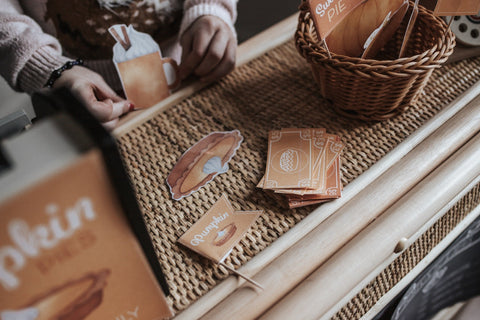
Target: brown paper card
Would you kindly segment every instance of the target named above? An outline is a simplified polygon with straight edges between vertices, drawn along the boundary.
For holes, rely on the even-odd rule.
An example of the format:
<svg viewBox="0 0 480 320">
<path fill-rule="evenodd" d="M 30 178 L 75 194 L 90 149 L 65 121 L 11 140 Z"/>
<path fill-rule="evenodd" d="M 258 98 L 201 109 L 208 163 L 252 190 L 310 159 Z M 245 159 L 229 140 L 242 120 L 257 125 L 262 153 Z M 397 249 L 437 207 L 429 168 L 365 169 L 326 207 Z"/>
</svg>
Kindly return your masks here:
<svg viewBox="0 0 480 320">
<path fill-rule="evenodd" d="M 300 188 L 311 187 L 312 183 L 311 150 L 312 146 L 311 139 L 311 129 L 292 129 L 287 131 L 271 131 L 269 134 L 269 141 L 267 163 L 264 186 L 268 189 L 277 188 Z"/>
<path fill-rule="evenodd" d="M 133 102 L 137 108 L 147 108 L 152 106 L 170 95 L 170 91 L 173 86 L 168 84 L 164 69 L 164 64 L 168 63 L 176 66 L 173 60 L 168 58 L 162 59 L 160 52 L 154 52 L 127 61 L 116 63 L 117 67 L 127 99 Z"/>
<path fill-rule="evenodd" d="M 341 138 L 335 135 L 328 135 L 328 139 L 326 149 L 326 162 L 327 170 L 331 167 L 336 159 L 337 159 L 344 148 L 344 144 L 342 143 Z"/>
<path fill-rule="evenodd" d="M 313 129 L 312 152 L 313 152 L 312 159 L 315 159 L 313 163 L 313 174 L 312 172 L 313 180 L 313 188 L 317 190 L 324 189 L 325 187 L 325 177 L 327 166 L 325 153 L 326 143 L 326 129 L 321 128 L 319 129 Z"/>
<path fill-rule="evenodd" d="M 449 16 L 470 15 L 477 15 L 480 9 L 480 5 L 479 0 L 438 0 L 434 10 L 434 14 L 438 16 Z"/>
<path fill-rule="evenodd" d="M 288 204 L 289 208 L 292 209 L 298 208 L 311 205 L 319 204 L 327 202 L 329 200 L 291 200 L 293 201 L 289 201 Z"/>
<path fill-rule="evenodd" d="M 123 213 L 107 174 L 100 152 L 93 149 L 75 161 L 71 165 L 0 204 L 0 312 L 0 318 L 29 319 L 26 315 L 36 315 L 35 319 L 116 319 L 136 316 L 142 319 L 168 319 L 172 314 L 162 291 L 149 267 L 148 262 Z"/>
<path fill-rule="evenodd" d="M 313 18 L 317 32 L 320 35 L 321 39 L 325 39 L 334 28 L 354 9 L 365 0 L 309 0 L 308 2 L 311 14 Z"/>
<path fill-rule="evenodd" d="M 244 235 L 262 212 L 263 211 L 234 211 L 226 195 L 222 195 L 220 199 L 210 208 L 208 212 L 189 229 L 178 241 L 185 246 L 198 253 L 218 263 L 222 262 L 228 255 L 232 249 Z"/>
<path fill-rule="evenodd" d="M 311 193 L 306 192 L 301 195 L 296 194 L 292 193 L 286 196 L 290 200 L 310 200 L 331 199 L 335 199 L 341 197 L 342 185 L 341 181 L 340 164 L 340 158 L 336 158 L 332 166 L 328 170 L 326 178 L 326 187 L 324 191 L 320 193 L 314 193 L 314 190 L 307 190 Z"/>
</svg>

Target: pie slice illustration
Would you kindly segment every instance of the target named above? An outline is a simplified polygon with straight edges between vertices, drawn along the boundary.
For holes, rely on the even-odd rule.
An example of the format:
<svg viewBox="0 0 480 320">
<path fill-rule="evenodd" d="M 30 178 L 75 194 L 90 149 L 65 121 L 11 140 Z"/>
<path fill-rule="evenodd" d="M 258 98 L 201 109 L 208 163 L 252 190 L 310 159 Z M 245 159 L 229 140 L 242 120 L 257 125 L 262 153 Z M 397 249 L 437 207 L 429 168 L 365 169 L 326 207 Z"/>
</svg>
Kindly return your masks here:
<svg viewBox="0 0 480 320">
<path fill-rule="evenodd" d="M 221 230 L 217 232 L 217 235 L 213 241 L 214 246 L 221 246 L 228 242 L 232 237 L 235 233 L 237 229 L 236 225 L 234 223 L 230 223 L 222 229 Z"/>
<path fill-rule="evenodd" d="M 167 179 L 173 199 L 179 200 L 198 190 L 212 180 L 216 175 L 228 171 L 228 162 L 232 159 L 243 140 L 243 138 L 238 130 L 234 130 L 229 132 L 214 132 L 203 138 L 188 150 L 184 153 L 172 170 Z"/>
<path fill-rule="evenodd" d="M 95 273 L 89 273 L 77 279 L 65 283 L 59 286 L 54 288 L 30 302 L 26 307 L 20 310 L 5 310 L 0 313 L 0 319 L 5 320 L 46 320 L 57 319 L 80 320 L 85 318 L 96 308 L 101 304 L 103 296 L 103 290 L 107 284 L 106 279 L 111 272 L 105 269 Z"/>
</svg>

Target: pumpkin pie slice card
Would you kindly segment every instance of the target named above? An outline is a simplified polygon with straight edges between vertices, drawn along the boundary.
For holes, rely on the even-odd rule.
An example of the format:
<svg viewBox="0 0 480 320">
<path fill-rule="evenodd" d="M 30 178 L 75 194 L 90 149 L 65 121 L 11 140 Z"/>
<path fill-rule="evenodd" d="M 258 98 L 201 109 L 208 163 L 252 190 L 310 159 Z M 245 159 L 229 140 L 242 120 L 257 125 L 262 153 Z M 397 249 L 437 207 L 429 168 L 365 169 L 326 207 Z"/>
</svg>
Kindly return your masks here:
<svg viewBox="0 0 480 320">
<path fill-rule="evenodd" d="M 224 259 L 228 256 L 232 249 L 240 240 L 263 211 L 235 211 L 224 193 L 220 198 L 208 211 L 205 215 L 196 222 L 178 241 L 185 246 L 194 251 L 218 263 L 222 263 Z"/>
<path fill-rule="evenodd" d="M 228 171 L 228 163 L 233 157 L 243 141 L 243 137 L 237 129 L 229 132 L 214 132 L 203 138 L 185 152 L 174 167 L 167 178 L 167 182 L 174 200 L 179 200 L 191 194 L 204 186 L 214 179 L 217 175 Z"/>
<path fill-rule="evenodd" d="M 311 148 L 311 129 L 289 129 L 287 130 L 277 130 L 269 132 L 269 140 L 266 170 L 264 188 L 270 189 L 277 188 L 300 188 L 311 187 L 312 183 Z"/>
</svg>

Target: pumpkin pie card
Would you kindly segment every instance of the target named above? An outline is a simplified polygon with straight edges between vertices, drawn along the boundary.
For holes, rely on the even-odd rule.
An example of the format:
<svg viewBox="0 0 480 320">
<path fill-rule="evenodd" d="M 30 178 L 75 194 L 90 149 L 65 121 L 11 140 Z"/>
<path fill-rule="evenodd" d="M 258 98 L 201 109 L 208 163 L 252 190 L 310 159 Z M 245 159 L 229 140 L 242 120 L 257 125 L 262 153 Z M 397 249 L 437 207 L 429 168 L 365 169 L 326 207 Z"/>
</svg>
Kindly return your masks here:
<svg viewBox="0 0 480 320">
<path fill-rule="evenodd" d="M 220 198 L 208 211 L 205 215 L 196 222 L 178 241 L 185 246 L 194 251 L 218 263 L 222 263 L 229 254 L 234 246 L 236 245 L 263 211 L 235 211 L 224 193 Z"/>
</svg>

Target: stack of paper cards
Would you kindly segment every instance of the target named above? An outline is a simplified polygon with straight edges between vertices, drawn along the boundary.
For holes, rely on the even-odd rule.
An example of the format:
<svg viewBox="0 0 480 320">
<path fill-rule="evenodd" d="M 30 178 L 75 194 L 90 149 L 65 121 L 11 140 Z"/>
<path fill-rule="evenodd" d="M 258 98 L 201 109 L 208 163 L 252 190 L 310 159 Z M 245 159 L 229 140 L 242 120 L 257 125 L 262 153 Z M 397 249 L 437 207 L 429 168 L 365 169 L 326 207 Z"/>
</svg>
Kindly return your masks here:
<svg viewBox="0 0 480 320">
<path fill-rule="evenodd" d="M 342 190 L 340 154 L 344 146 L 339 136 L 328 134 L 324 128 L 313 129 L 307 128 L 289 128 L 280 130 L 270 131 L 269 138 L 266 172 L 257 187 L 270 190 L 275 197 L 286 199 L 290 209 L 324 202 L 341 197 Z"/>
</svg>

